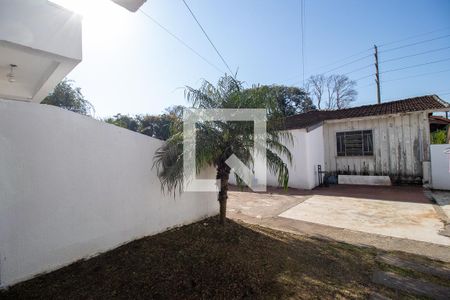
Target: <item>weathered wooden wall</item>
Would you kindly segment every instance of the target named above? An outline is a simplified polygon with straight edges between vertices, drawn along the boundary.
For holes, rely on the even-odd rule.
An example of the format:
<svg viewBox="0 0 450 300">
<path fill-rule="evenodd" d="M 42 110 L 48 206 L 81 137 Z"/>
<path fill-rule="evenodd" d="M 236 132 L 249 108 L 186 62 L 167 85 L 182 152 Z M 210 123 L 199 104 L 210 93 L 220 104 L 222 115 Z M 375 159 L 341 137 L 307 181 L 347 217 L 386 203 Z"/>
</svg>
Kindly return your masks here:
<svg viewBox="0 0 450 300">
<path fill-rule="evenodd" d="M 428 116 L 426 112 L 418 112 L 398 115 L 382 116 L 374 118 L 349 119 L 343 120 L 329 121 L 324 124 L 325 156 L 325 167 L 327 171 L 336 172 L 349 172 L 359 174 L 367 172 L 372 175 L 389 175 L 402 180 L 414 180 L 423 175 L 422 162 L 430 160 L 429 146 L 430 138 Z M 337 156 L 336 141 L 336 132 L 352 131 L 353 130 L 373 130 L 373 156 L 361 156 L 349 157 Z"/>
</svg>

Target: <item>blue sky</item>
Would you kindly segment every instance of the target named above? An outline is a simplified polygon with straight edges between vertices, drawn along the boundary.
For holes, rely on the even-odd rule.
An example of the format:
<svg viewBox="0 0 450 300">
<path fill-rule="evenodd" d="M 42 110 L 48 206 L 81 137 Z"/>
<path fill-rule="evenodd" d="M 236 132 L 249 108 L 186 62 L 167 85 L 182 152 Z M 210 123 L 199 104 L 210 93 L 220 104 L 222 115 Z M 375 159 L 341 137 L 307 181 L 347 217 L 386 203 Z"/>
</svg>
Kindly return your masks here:
<svg viewBox="0 0 450 300">
<path fill-rule="evenodd" d="M 340 0 L 305 0 L 304 41 L 305 57 L 305 76 L 324 72 L 356 59 L 363 58 L 359 61 L 336 70 L 331 73 L 343 74 L 373 63 L 372 46 L 403 40 L 380 47 L 381 72 L 441 60 L 441 62 L 382 74 L 382 97 L 385 101 L 429 93 L 441 94 L 443 99 L 450 100 L 450 9 L 450 1 L 444 0 L 374 1 Z M 83 28 L 83 60 L 68 77 L 76 82 L 89 101 L 94 104 L 98 118 L 118 113 L 131 114 L 159 113 L 166 107 L 177 104 L 186 104 L 183 95 L 183 85 L 198 87 L 202 78 L 214 82 L 222 75 L 139 12 L 133 14 L 107 1 L 100 9 L 96 8 L 85 14 Z M 238 70 L 238 79 L 245 81 L 247 86 L 254 84 L 269 84 L 302 85 L 300 0 L 229 0 L 225 1 L 187 0 L 192 9 L 232 69 Z M 142 9 L 225 72 L 225 67 L 192 18 L 181 0 L 148 0 Z M 376 94 L 373 76 L 357 81 L 358 98 L 354 105 L 376 103 Z M 347 75 L 352 79 L 356 79 L 374 74 L 375 69 L 371 66 Z M 443 38 L 395 50 L 386 51 L 396 47 L 441 37 Z M 437 51 L 387 62 L 382 61 L 433 50 Z M 443 72 L 399 80 L 402 78 L 431 73 Z M 362 53 L 347 59 L 342 59 L 360 52 Z M 410 39 L 406 38 L 421 35 Z"/>
</svg>

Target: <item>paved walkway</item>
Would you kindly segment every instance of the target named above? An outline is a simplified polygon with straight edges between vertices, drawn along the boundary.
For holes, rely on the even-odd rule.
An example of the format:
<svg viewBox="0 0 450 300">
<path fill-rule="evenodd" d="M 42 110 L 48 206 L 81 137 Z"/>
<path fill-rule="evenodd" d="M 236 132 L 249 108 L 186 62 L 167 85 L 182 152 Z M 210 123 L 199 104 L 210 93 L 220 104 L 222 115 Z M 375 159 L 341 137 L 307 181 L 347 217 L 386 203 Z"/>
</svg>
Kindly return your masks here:
<svg viewBox="0 0 450 300">
<path fill-rule="evenodd" d="M 230 191 L 228 212 L 230 217 L 252 223 L 292 232 L 329 238 L 354 244 L 373 246 L 386 250 L 398 250 L 427 256 L 444 261 L 450 262 L 450 238 L 439 234 L 444 225 L 440 216 L 434 206 L 419 187 L 378 187 L 344 186 L 339 185 L 327 188 L 319 188 L 312 191 L 294 190 L 285 191 L 277 189 L 272 189 L 265 193 Z"/>
</svg>

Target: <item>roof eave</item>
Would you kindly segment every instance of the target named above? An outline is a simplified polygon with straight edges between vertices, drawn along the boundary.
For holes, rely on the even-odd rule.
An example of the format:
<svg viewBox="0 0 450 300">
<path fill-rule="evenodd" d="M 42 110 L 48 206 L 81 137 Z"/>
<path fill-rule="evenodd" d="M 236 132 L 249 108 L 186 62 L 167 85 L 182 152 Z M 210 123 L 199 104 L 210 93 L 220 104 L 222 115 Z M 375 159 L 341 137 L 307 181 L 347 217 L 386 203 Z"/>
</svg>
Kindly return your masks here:
<svg viewBox="0 0 450 300">
<path fill-rule="evenodd" d="M 432 96 L 437 102 L 441 103 L 444 107 L 449 108 L 450 108 L 450 104 L 445 101 L 438 96 L 439 95 L 433 94 Z"/>
<path fill-rule="evenodd" d="M 399 116 L 411 114 L 424 113 L 428 113 L 446 111 L 447 108 L 444 109 L 440 108 L 442 109 L 429 110 L 425 110 L 413 111 L 397 113 L 379 115 L 365 116 L 348 118 L 334 119 L 325 120 L 324 122 L 325 124 L 330 123 L 339 123 L 351 121 L 366 120 L 395 117 Z"/>
</svg>

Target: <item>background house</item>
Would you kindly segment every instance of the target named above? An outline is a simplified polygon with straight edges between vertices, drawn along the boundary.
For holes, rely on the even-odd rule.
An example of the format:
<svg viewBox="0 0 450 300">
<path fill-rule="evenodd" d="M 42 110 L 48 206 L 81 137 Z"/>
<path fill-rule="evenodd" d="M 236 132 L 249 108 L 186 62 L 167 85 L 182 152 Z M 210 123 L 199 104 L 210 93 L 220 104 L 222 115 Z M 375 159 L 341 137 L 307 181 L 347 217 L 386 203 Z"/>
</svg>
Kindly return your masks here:
<svg viewBox="0 0 450 300">
<path fill-rule="evenodd" d="M 331 111 L 312 111 L 286 118 L 286 128 L 292 133 L 294 144 L 289 146 L 294 159 L 290 169 L 290 187 L 311 189 L 319 184 L 318 168 L 319 164 L 325 172 L 336 174 L 375 175 L 389 176 L 394 182 L 405 182 L 428 183 L 430 179 L 430 130 L 429 117 L 432 113 L 450 110 L 450 105 L 435 95 L 424 96 L 384 103 Z M 277 185 L 276 178 L 268 177 L 268 185 Z"/>
<path fill-rule="evenodd" d="M 440 130 L 442 130 L 447 129 L 450 124 L 450 119 L 447 118 L 442 116 L 431 116 L 429 117 L 430 123 L 430 131 L 433 132 Z"/>
</svg>

